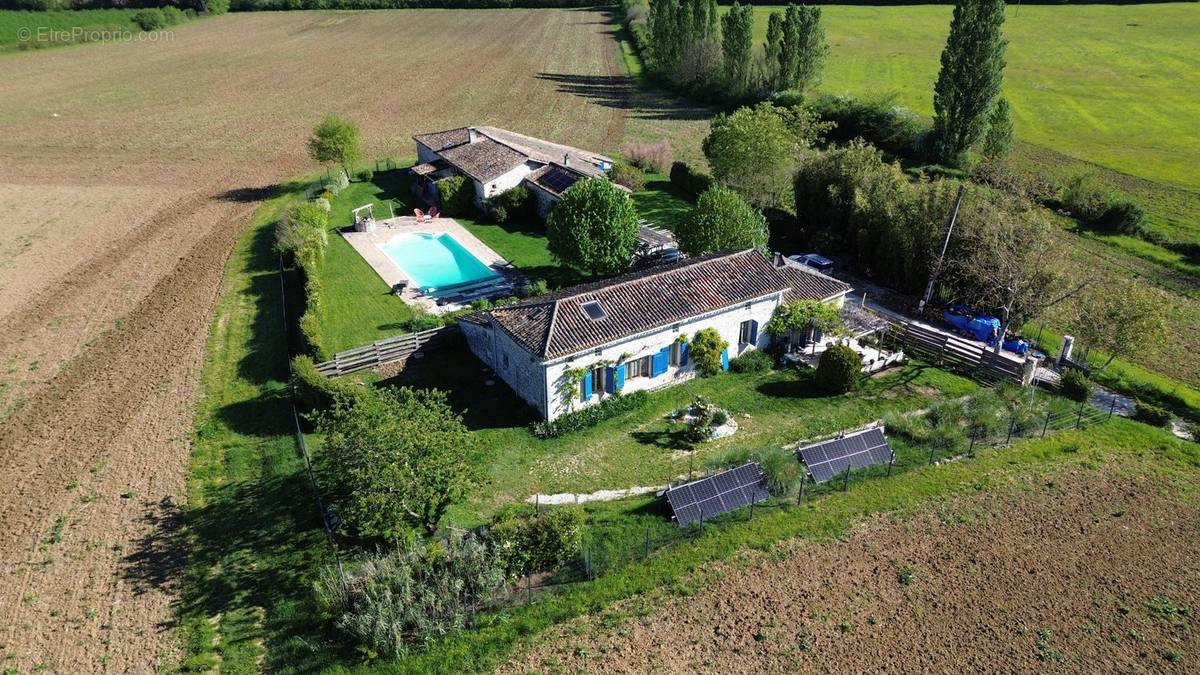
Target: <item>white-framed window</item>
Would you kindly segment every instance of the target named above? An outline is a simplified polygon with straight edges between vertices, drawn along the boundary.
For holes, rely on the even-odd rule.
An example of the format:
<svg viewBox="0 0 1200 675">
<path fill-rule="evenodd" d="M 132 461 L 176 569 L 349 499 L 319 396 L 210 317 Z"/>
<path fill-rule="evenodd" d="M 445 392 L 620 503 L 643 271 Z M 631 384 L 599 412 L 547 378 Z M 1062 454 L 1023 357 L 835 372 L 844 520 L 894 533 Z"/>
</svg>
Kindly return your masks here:
<svg viewBox="0 0 1200 675">
<path fill-rule="evenodd" d="M 680 342 L 676 341 L 671 344 L 669 350 L 669 365 L 673 367 L 680 367 L 682 347 Z"/>
<path fill-rule="evenodd" d="M 645 357 L 630 361 L 626 365 L 626 379 L 630 379 L 638 377 L 650 377 L 652 366 L 652 356 Z"/>
<path fill-rule="evenodd" d="M 593 368 L 592 373 L 592 395 L 598 395 L 605 391 L 606 381 L 605 383 L 606 370 L 605 366 L 600 365 Z"/>
</svg>

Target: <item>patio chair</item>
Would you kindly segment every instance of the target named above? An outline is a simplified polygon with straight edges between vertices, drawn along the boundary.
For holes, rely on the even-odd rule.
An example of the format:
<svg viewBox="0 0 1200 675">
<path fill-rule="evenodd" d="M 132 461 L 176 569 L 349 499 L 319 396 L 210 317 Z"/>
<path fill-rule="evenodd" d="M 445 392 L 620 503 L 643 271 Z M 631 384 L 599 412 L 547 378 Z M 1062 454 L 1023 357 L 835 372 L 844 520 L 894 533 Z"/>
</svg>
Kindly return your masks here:
<svg viewBox="0 0 1200 675">
<path fill-rule="evenodd" d="M 414 208 L 414 215 L 415 219 L 419 222 L 423 222 L 425 214 L 422 210 L 418 208 Z"/>
<path fill-rule="evenodd" d="M 429 216 L 431 220 L 435 220 L 440 217 L 440 212 L 436 206 L 431 207 L 429 212 Z"/>
</svg>

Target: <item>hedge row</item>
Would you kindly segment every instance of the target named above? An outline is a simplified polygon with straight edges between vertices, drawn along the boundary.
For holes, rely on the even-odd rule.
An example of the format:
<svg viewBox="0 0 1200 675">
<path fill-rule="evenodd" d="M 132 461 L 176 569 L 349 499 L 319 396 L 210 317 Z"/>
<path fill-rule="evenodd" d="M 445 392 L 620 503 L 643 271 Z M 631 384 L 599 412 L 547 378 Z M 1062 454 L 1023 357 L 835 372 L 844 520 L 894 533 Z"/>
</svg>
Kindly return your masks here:
<svg viewBox="0 0 1200 675">
<path fill-rule="evenodd" d="M 677 161 L 672 164 L 670 175 L 670 181 L 678 188 L 696 197 L 713 187 L 715 183 L 713 177 L 696 169 L 683 162 Z"/>
<path fill-rule="evenodd" d="M 531 427 L 532 434 L 541 439 L 553 438 L 588 428 L 619 414 L 633 410 L 643 405 L 649 398 L 645 391 L 639 391 L 627 395 L 617 394 L 599 403 L 562 416 L 552 421 L 536 421 Z"/>
</svg>

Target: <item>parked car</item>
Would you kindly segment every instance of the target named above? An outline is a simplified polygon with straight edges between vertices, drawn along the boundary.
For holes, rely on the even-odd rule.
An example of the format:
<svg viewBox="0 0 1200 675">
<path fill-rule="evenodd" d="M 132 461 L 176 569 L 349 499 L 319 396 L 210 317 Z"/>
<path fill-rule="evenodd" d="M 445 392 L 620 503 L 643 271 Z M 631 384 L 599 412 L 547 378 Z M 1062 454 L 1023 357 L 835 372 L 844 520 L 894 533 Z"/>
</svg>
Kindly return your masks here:
<svg viewBox="0 0 1200 675">
<path fill-rule="evenodd" d="M 807 253 L 805 254 L 795 255 L 789 256 L 789 260 L 802 264 L 824 274 L 831 274 L 834 267 L 834 262 L 826 257 L 816 253 Z"/>
</svg>

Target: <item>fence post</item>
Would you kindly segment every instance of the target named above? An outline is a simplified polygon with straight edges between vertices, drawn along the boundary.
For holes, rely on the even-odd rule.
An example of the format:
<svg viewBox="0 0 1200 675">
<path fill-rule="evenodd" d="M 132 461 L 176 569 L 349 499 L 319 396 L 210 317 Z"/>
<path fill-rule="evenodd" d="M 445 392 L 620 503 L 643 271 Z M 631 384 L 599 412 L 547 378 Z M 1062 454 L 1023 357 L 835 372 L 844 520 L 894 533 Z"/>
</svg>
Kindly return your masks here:
<svg viewBox="0 0 1200 675">
<path fill-rule="evenodd" d="M 848 483 L 850 475 L 850 466 L 847 466 L 845 473 L 844 480 L 843 491 L 848 491 Z"/>
<path fill-rule="evenodd" d="M 645 557 L 648 558 L 650 554 L 650 537 L 648 531 L 645 535 Z"/>
<path fill-rule="evenodd" d="M 805 485 L 807 481 L 807 475 L 802 474 L 800 485 L 799 497 L 798 502 L 802 504 L 804 502 L 805 490 Z"/>
<path fill-rule="evenodd" d="M 1077 430 L 1081 428 L 1082 420 L 1082 416 L 1083 410 L 1085 403 L 1081 401 L 1080 404 L 1077 416 L 1077 420 L 1076 427 Z"/>
<path fill-rule="evenodd" d="M 1115 393 L 1111 400 L 1110 406 L 1110 410 L 1106 421 L 1110 420 L 1115 411 L 1116 399 Z"/>
<path fill-rule="evenodd" d="M 754 502 L 751 502 L 749 510 L 749 520 L 751 521 L 753 520 L 754 506 Z"/>
<path fill-rule="evenodd" d="M 930 453 L 928 462 L 929 466 L 933 464 L 936 450 L 936 445 L 931 444 Z"/>
<path fill-rule="evenodd" d="M 526 577 L 527 605 L 531 603 L 531 579 L 529 574 L 527 574 Z"/>
<path fill-rule="evenodd" d="M 968 454 L 972 459 L 975 456 L 974 449 L 976 441 L 978 435 L 977 431 L 973 428 L 971 432 L 970 438 L 970 442 Z"/>
<path fill-rule="evenodd" d="M 1005 444 L 1006 446 L 1010 444 L 1014 429 L 1015 425 L 1015 412 L 1010 418 L 1010 424 L 1008 428 L 1008 431 Z"/>
<path fill-rule="evenodd" d="M 887 476 L 890 477 L 892 474 L 895 456 L 893 451 L 891 459 L 889 460 Z"/>
<path fill-rule="evenodd" d="M 1047 410 L 1046 418 L 1041 435 L 1043 439 L 1046 435 L 1051 419 L 1052 412 Z"/>
</svg>

